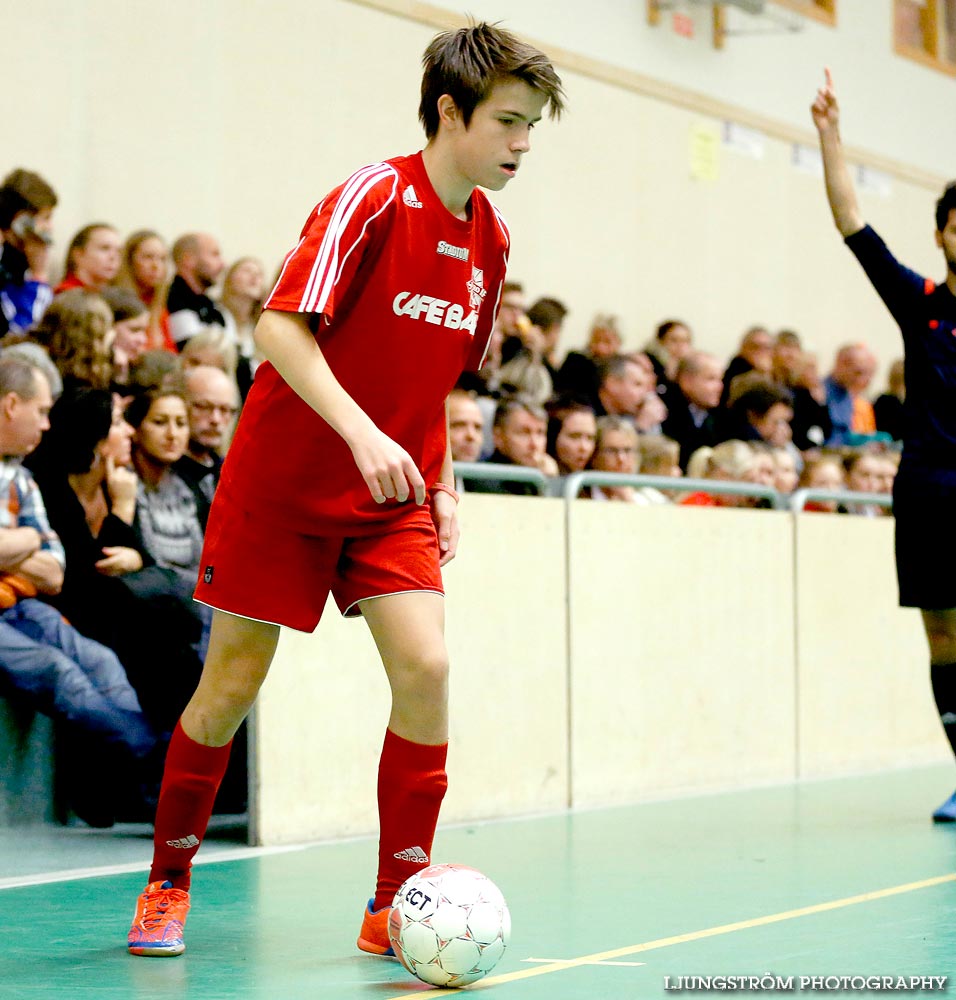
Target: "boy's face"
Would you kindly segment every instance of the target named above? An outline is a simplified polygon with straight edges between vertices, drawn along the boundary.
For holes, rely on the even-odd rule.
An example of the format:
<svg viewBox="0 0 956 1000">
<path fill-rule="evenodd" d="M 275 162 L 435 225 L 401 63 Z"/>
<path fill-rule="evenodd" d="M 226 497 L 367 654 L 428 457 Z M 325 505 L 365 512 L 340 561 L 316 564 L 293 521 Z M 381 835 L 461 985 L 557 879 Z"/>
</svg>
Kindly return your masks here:
<svg viewBox="0 0 956 1000">
<path fill-rule="evenodd" d="M 516 173 L 523 155 L 530 150 L 530 131 L 540 119 L 547 97 L 520 79 L 508 77 L 493 86 L 487 98 L 476 106 L 467 128 L 458 116 L 449 125 L 457 169 L 471 184 L 492 190 L 501 190 Z"/>
</svg>

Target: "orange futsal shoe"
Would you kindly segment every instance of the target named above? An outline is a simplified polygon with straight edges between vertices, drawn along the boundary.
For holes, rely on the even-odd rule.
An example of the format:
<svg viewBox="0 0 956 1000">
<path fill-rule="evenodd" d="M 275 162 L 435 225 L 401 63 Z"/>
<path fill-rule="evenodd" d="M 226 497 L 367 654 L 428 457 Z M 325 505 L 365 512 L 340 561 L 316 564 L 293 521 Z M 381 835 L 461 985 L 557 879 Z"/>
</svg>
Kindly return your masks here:
<svg viewBox="0 0 956 1000">
<path fill-rule="evenodd" d="M 395 954 L 390 942 L 388 930 L 388 922 L 391 906 L 386 906 L 374 912 L 372 908 L 374 899 L 370 899 L 365 911 L 360 935 L 357 941 L 357 946 L 362 951 L 376 956 L 394 958 Z"/>
<path fill-rule="evenodd" d="M 135 915 L 128 937 L 128 949 L 131 954 L 141 956 L 175 956 L 184 952 L 183 930 L 190 904 L 188 892 L 174 888 L 170 881 L 160 882 L 149 883 L 139 896 Z"/>
</svg>

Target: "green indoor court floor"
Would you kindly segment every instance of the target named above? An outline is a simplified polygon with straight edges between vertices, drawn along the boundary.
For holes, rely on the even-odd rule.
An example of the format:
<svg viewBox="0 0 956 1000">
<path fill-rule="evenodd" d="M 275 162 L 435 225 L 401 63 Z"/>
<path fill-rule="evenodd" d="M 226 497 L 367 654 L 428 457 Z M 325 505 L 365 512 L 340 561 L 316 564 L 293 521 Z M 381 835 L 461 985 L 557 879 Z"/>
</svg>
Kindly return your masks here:
<svg viewBox="0 0 956 1000">
<path fill-rule="evenodd" d="M 651 803 L 634 806 L 439 829 L 433 857 L 477 866 L 499 883 L 511 907 L 513 931 L 510 947 L 492 975 L 469 990 L 504 1000 L 640 1000 L 677 996 L 678 977 L 776 976 L 800 993 L 800 977 L 949 976 L 947 995 L 956 995 L 956 826 L 931 824 L 930 812 L 952 789 L 952 770 L 932 768 Z M 370 839 L 277 850 L 243 848 L 221 831 L 204 848 L 205 862 L 195 868 L 186 955 L 172 959 L 133 958 L 124 951 L 125 935 L 149 855 L 147 833 L 19 829 L 0 831 L 0 997 L 18 1000 L 93 998 L 231 1000 L 381 1000 L 460 993 L 432 989 L 414 980 L 395 962 L 364 956 L 353 949 L 377 849 Z"/>
</svg>

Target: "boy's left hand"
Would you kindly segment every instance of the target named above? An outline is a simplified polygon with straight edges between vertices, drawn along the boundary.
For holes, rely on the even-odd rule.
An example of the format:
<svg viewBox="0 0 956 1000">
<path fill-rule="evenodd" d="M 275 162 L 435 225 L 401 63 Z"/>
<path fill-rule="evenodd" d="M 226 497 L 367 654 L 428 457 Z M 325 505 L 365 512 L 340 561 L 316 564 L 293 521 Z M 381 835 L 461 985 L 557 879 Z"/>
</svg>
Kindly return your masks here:
<svg viewBox="0 0 956 1000">
<path fill-rule="evenodd" d="M 459 528 L 457 518 L 457 501 L 447 493 L 436 490 L 431 497 L 431 507 L 432 517 L 436 527 L 441 554 L 440 566 L 444 566 L 455 557 L 459 538 Z"/>
</svg>

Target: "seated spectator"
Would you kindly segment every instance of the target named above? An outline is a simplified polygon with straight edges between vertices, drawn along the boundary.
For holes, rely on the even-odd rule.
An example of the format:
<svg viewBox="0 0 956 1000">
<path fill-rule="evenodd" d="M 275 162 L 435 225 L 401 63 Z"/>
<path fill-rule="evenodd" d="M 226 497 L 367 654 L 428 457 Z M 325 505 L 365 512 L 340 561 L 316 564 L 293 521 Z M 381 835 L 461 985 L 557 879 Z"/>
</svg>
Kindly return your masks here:
<svg viewBox="0 0 956 1000">
<path fill-rule="evenodd" d="M 641 473 L 651 476 L 663 476 L 675 478 L 683 477 L 683 471 L 679 463 L 680 447 L 677 441 L 663 435 L 640 435 L 639 440 L 639 466 Z"/>
<path fill-rule="evenodd" d="M 718 360 L 711 355 L 700 351 L 690 351 L 678 363 L 673 384 L 667 394 L 668 415 L 663 424 L 663 433 L 679 443 L 681 468 L 685 468 L 690 457 L 698 448 L 706 446 L 713 447 L 721 440 L 719 423 L 720 411 L 719 406 L 722 389 L 721 369 Z"/>
<path fill-rule="evenodd" d="M 149 719 L 159 732 L 169 734 L 197 685 L 202 664 L 192 646 L 200 640 L 201 625 L 194 612 L 190 593 L 172 572 L 156 567 L 135 529 L 137 478 L 130 470 L 132 427 L 125 421 L 119 398 L 104 390 L 76 388 L 63 393 L 50 412 L 50 427 L 40 445 L 27 460 L 39 486 L 52 526 L 59 536 L 66 552 L 66 572 L 60 593 L 47 599 L 83 634 L 104 644 L 118 655 Z"/>
<path fill-rule="evenodd" d="M 590 467 L 596 471 L 635 475 L 639 470 L 638 435 L 632 423 L 619 416 L 605 415 L 598 418 L 596 444 Z M 637 488 L 628 485 L 590 486 L 590 498 L 600 501 L 614 501 L 648 505 L 652 502 L 649 498 L 642 496 Z"/>
<path fill-rule="evenodd" d="M 642 435 L 638 439 L 638 457 L 636 469 L 643 475 L 668 477 L 678 479 L 684 474 L 679 464 L 679 446 L 677 442 L 663 435 Z M 668 504 L 673 503 L 678 493 L 676 489 L 660 489 L 649 486 L 637 487 L 636 493 L 650 504 Z"/>
<path fill-rule="evenodd" d="M 132 461 L 139 479 L 136 508 L 136 525 L 147 551 L 159 566 L 174 570 L 191 589 L 197 581 L 203 537 L 197 502 L 191 489 L 173 468 L 185 452 L 189 437 L 189 425 L 186 401 L 181 391 L 173 389 L 156 389 L 135 398 L 126 410 L 126 419 L 134 428 Z"/>
<path fill-rule="evenodd" d="M 166 306 L 169 312 L 169 326 L 172 339 L 178 350 L 205 326 L 212 325 L 225 328 L 226 321 L 222 312 L 207 294 L 215 284 L 223 270 L 224 264 L 218 242 L 211 235 L 203 233 L 189 233 L 176 240 L 171 251 L 176 272 L 169 289 Z"/>
<path fill-rule="evenodd" d="M 494 451 L 488 459 L 489 464 L 514 465 L 537 469 L 547 475 L 552 476 L 557 474 L 556 462 L 545 452 L 547 416 L 544 410 L 536 404 L 519 400 L 506 400 L 499 403 L 495 413 L 493 428 Z M 482 480 L 465 477 L 465 488 L 470 492 L 493 493 L 505 493 L 517 495 L 538 495 L 535 485 L 503 480 Z"/>
<path fill-rule="evenodd" d="M 799 474 L 795 457 L 792 451 L 785 447 L 774 446 L 772 450 L 774 465 L 774 480 L 772 485 L 780 494 L 789 495 L 795 489 L 799 478 Z"/>
<path fill-rule="evenodd" d="M 125 396 L 130 377 L 130 368 L 137 363 L 148 348 L 150 316 L 146 305 L 130 289 L 109 285 L 101 294 L 113 314 L 112 358 L 114 370 L 114 385 Z"/>
<path fill-rule="evenodd" d="M 181 383 L 182 375 L 180 356 L 164 349 L 147 351 L 130 366 L 127 388 L 131 395 L 137 395 L 145 390 L 158 388 L 170 382 Z"/>
<path fill-rule="evenodd" d="M 775 490 L 777 469 L 774 457 L 775 446 L 762 441 L 750 441 L 750 445 L 754 454 L 753 464 L 746 480 Z M 772 509 L 775 503 L 769 498 L 760 498 L 756 497 L 750 499 L 749 505 L 759 509 Z"/>
<path fill-rule="evenodd" d="M 564 476 L 586 469 L 595 450 L 596 440 L 596 422 L 594 413 L 591 408 L 579 403 L 572 403 L 560 409 L 549 418 L 547 436 L 547 452 L 555 461 L 557 465 L 558 475 Z"/>
<path fill-rule="evenodd" d="M 51 186 L 38 174 L 19 168 L 8 174 L 0 187 L 0 338 L 11 332 L 15 334 L 27 331 L 39 320 L 53 297 L 48 278 L 49 250 L 52 240 L 52 214 L 58 199 Z"/>
<path fill-rule="evenodd" d="M 52 400 L 49 386 L 41 370 L 20 357 L 0 358 L 0 489 L 9 501 L 0 507 L 0 589 L 3 598 L 0 613 L 0 690 L 61 722 L 68 728 L 76 764 L 89 753 L 97 757 L 97 765 L 72 768 L 68 792 L 75 812 L 90 825 L 109 826 L 113 821 L 113 774 L 141 766 L 156 744 L 156 737 L 114 652 L 82 635 L 38 595 L 55 596 L 63 584 L 64 550 L 48 521 L 39 490 L 20 460 L 35 448 L 49 425 L 48 416 Z"/>
<path fill-rule="evenodd" d="M 263 359 L 258 352 L 254 338 L 254 332 L 266 294 L 264 269 L 259 261 L 251 257 L 244 257 L 233 263 L 226 272 L 219 301 L 219 307 L 226 321 L 227 337 L 233 340 L 237 349 L 238 360 L 236 375 L 239 390 L 243 401 L 248 393 L 257 366 Z"/>
<path fill-rule="evenodd" d="M 878 492 L 892 495 L 895 478 L 898 471 L 901 456 L 899 451 L 886 450 L 876 453 L 880 463 L 880 475 Z M 892 508 L 883 508 L 883 514 L 892 515 Z"/>
<path fill-rule="evenodd" d="M 778 371 L 788 381 L 779 382 L 789 389 L 793 398 L 792 405 L 794 413 L 791 425 L 794 446 L 801 452 L 821 447 L 831 434 L 832 426 L 826 402 L 826 390 L 820 377 L 815 355 L 802 351 L 798 358 L 792 361 L 786 370 L 778 366 Z"/>
<path fill-rule="evenodd" d="M 876 431 L 876 424 L 872 406 L 863 395 L 873 378 L 877 365 L 876 357 L 864 344 L 851 344 L 841 347 L 837 353 L 833 370 L 824 382 L 828 410 L 833 429 L 826 442 L 828 446 L 861 444 L 865 438 Z"/>
<path fill-rule="evenodd" d="M 148 349 L 155 350 L 161 349 L 176 351 L 169 329 L 169 315 L 166 304 L 169 264 L 169 253 L 165 243 L 156 231 L 143 229 L 135 232 L 128 237 L 124 246 L 120 270 L 115 281 L 116 286 L 130 289 L 149 309 L 149 328 Z"/>
<path fill-rule="evenodd" d="M 842 463 L 839 457 L 831 454 L 809 456 L 806 460 L 798 482 L 798 489 L 806 489 L 828 491 L 838 491 L 844 489 L 845 477 Z M 836 513 L 839 505 L 837 500 L 809 500 L 804 507 L 804 511 Z"/>
<path fill-rule="evenodd" d="M 558 375 L 557 353 L 564 321 L 568 313 L 566 306 L 556 298 L 544 297 L 539 299 L 528 309 L 527 318 L 530 324 L 540 330 L 543 338 L 542 361 L 546 368 L 553 385 Z"/>
<path fill-rule="evenodd" d="M 895 441 L 902 440 L 903 430 L 903 415 L 905 396 L 904 363 L 902 358 L 894 361 L 889 368 L 887 389 L 873 403 L 874 416 L 877 430 L 886 433 Z"/>
<path fill-rule="evenodd" d="M 597 398 L 599 379 L 598 364 L 620 353 L 623 341 L 617 325 L 616 317 L 608 315 L 598 315 L 592 324 L 587 345 L 583 352 L 573 351 L 568 353 L 555 380 L 554 389 L 558 395 L 574 398 L 593 407 Z"/>
<path fill-rule="evenodd" d="M 792 440 L 790 422 L 793 418 L 792 395 L 789 390 L 756 372 L 737 377 L 730 396 L 724 438 L 748 441 L 762 441 L 774 446 L 783 447 L 789 446 Z"/>
<path fill-rule="evenodd" d="M 665 390 L 663 394 L 667 400 L 667 390 L 676 377 L 679 364 L 691 352 L 693 337 L 689 326 L 680 320 L 669 319 L 659 325 L 652 340 L 645 346 L 644 351 L 651 361 L 657 381 Z"/>
<path fill-rule="evenodd" d="M 634 417 L 634 427 L 641 434 L 662 434 L 662 422 L 666 419 L 668 411 L 662 395 L 667 387 L 658 385 L 653 365 L 645 352 L 633 352 L 625 356 L 635 361 L 644 369 L 646 380 L 645 391 L 639 407 Z"/>
<path fill-rule="evenodd" d="M 755 464 L 755 451 L 746 443 L 739 440 L 727 440 L 713 448 L 704 447 L 695 452 L 688 464 L 687 475 L 692 478 L 739 482 L 752 482 Z M 684 496 L 679 502 L 684 505 L 722 507 L 753 507 L 753 497 L 697 491 Z"/>
<path fill-rule="evenodd" d="M 31 340 L 44 348 L 60 375 L 63 389 L 84 385 L 95 388 L 108 389 L 113 381 L 114 369 L 112 358 L 113 314 L 103 298 L 98 294 L 78 288 L 57 295 L 30 336 Z"/>
<path fill-rule="evenodd" d="M 773 358 L 774 338 L 764 326 L 754 326 L 747 330 L 742 338 L 736 355 L 729 363 L 723 374 L 723 387 L 720 405 L 727 406 L 733 378 L 754 371 L 767 375 L 771 373 Z"/>
<path fill-rule="evenodd" d="M 225 450 L 239 411 L 239 397 L 237 385 L 221 369 L 208 366 L 199 366 L 186 369 L 183 374 L 183 386 L 188 415 L 189 433 L 186 451 L 172 468 L 190 487 L 198 500 L 201 523 L 205 525 L 215 490 L 218 484 Z"/>
<path fill-rule="evenodd" d="M 501 361 L 506 364 L 519 352 L 522 346 L 521 334 L 523 326 L 527 326 L 527 310 L 523 286 L 520 282 L 507 280 L 502 286 L 501 301 L 496 322 L 500 329 L 502 338 L 501 351 Z"/>
<path fill-rule="evenodd" d="M 121 256 L 120 236 L 113 227 L 104 223 L 96 223 L 84 227 L 74 235 L 67 252 L 64 277 L 55 290 L 56 295 L 72 289 L 83 289 L 93 292 L 99 292 L 114 280 L 120 268 Z"/>
<path fill-rule="evenodd" d="M 803 363 L 803 348 L 801 338 L 797 332 L 787 329 L 783 329 L 775 336 L 772 353 L 770 375 L 779 384 L 791 387 L 797 379 Z"/>
<path fill-rule="evenodd" d="M 447 405 L 448 433 L 453 462 L 472 463 L 480 460 L 484 433 L 484 420 L 475 393 L 460 389 L 454 389 L 448 396 Z M 456 489 L 460 492 L 465 489 L 460 477 L 456 477 Z"/>
<path fill-rule="evenodd" d="M 180 360 L 180 368 L 184 371 L 191 367 L 208 366 L 219 368 L 232 378 L 236 378 L 238 356 L 236 346 L 227 339 L 224 328 L 209 326 L 199 330 L 181 347 Z"/>
<path fill-rule="evenodd" d="M 548 369 L 543 360 L 544 338 L 542 331 L 526 321 L 519 329 L 521 346 L 511 359 L 503 362 L 488 382 L 489 388 L 500 398 L 521 398 L 542 406 L 553 394 L 553 383 Z"/>
<path fill-rule="evenodd" d="M 652 373 L 648 364 L 631 355 L 614 355 L 601 361 L 598 367 L 598 383 L 597 394 L 592 406 L 597 415 L 623 416 L 634 423 L 651 389 Z"/>
<path fill-rule="evenodd" d="M 875 453 L 865 450 L 855 450 L 846 455 L 843 460 L 846 489 L 854 492 L 875 493 L 881 492 L 884 472 L 880 457 Z M 870 517 L 882 516 L 884 509 L 877 504 L 841 504 L 838 512 Z"/>
</svg>

